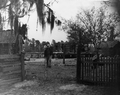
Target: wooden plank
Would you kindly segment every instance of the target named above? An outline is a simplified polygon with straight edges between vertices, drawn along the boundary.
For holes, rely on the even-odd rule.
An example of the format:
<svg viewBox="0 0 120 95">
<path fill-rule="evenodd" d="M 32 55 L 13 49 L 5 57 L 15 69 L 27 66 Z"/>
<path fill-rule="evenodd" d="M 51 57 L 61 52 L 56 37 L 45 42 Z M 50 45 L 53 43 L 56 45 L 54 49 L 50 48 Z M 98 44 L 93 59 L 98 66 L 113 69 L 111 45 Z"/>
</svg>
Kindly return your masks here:
<svg viewBox="0 0 120 95">
<path fill-rule="evenodd" d="M 15 73 L 21 73 L 21 70 L 16 70 L 14 71 L 4 72 L 5 75 L 7 75 Z"/>
<path fill-rule="evenodd" d="M 91 64 L 89 62 L 89 68 L 88 66 L 89 71 L 89 75 L 88 73 L 90 79 L 91 75 Z"/>
<path fill-rule="evenodd" d="M 103 80 L 103 76 L 102 72 L 103 70 L 101 65 L 100 68 L 101 77 L 100 81 L 101 79 L 101 84 L 99 85 L 102 85 Z"/>
<path fill-rule="evenodd" d="M 25 64 L 24 59 L 25 53 L 21 53 L 21 58 L 20 56 L 21 64 L 21 78 L 23 82 L 25 79 Z"/>
<path fill-rule="evenodd" d="M 97 72 L 98 78 L 97 76 L 98 81 L 97 81 L 100 86 L 101 79 L 101 75 L 100 72 L 101 74 L 100 70 L 101 72 L 100 66 L 98 69 L 97 67 Z"/>
<path fill-rule="evenodd" d="M 4 62 L 6 63 L 1 63 L 0 66 L 4 68 L 4 67 L 17 66 L 22 64 L 19 62 Z"/>
<path fill-rule="evenodd" d="M 105 84 L 106 80 L 106 75 L 105 64 L 103 68 L 103 74 L 104 72 L 103 77 L 103 81 Z"/>
<path fill-rule="evenodd" d="M 105 81 L 107 84 L 108 80 L 107 81 L 108 77 L 107 79 L 108 72 L 107 74 L 108 69 L 107 68 L 107 64 L 105 64 Z"/>
<path fill-rule="evenodd" d="M 17 70 L 13 72 L 5 72 L 1 74 L 0 75 L 0 79 L 2 79 L 8 77 L 8 80 L 10 75 L 10 77 L 15 76 L 17 77 L 20 73 L 21 75 L 21 71 L 19 70 Z"/>
<path fill-rule="evenodd" d="M 0 55 L 0 59 L 15 59 L 13 58 L 17 59 L 21 57 L 17 55 L 14 55 L 10 54 L 12 55 L 8 54 L 3 54 L 5 55 Z"/>
<path fill-rule="evenodd" d="M 8 58 L 10 59 L 0 59 L 1 64 L 3 62 L 11 62 L 20 61 L 20 59 L 18 58 L 10 58 L 12 59 Z"/>
<path fill-rule="evenodd" d="M 8 74 L 2 75 L 2 77 L 0 79 L 8 80 L 21 77 L 21 73 L 10 73 L 12 74 Z"/>
<path fill-rule="evenodd" d="M 5 80 L 1 80 L 0 78 L 0 87 L 3 86 L 8 86 L 8 85 L 16 83 L 21 81 L 21 78 L 13 78 L 15 79 Z"/>
<path fill-rule="evenodd" d="M 16 55 L 12 55 L 4 54 L 5 55 L 0 55 L 0 63 L 9 62 L 21 61 L 20 60 L 20 56 Z"/>
<path fill-rule="evenodd" d="M 0 79 L 0 85 L 3 84 L 5 84 L 5 82 L 9 83 L 9 82 L 19 79 L 21 79 L 21 77 L 16 77 L 18 78 L 12 78 L 7 80 L 3 79 Z"/>
<path fill-rule="evenodd" d="M 115 65 L 111 64 L 111 80 L 112 78 L 111 82 L 114 82 L 114 76 L 113 72 L 114 72 L 113 66 Z"/>
<path fill-rule="evenodd" d="M 104 61 L 97 63 L 100 64 L 116 64 L 118 62 L 113 61 L 115 62 L 110 62 L 106 60 L 102 60 Z M 88 63 L 92 64 L 94 62 L 90 61 L 83 61 L 83 63 Z"/>
<path fill-rule="evenodd" d="M 84 74 L 86 78 L 86 72 L 87 74 L 86 69 L 86 64 L 88 63 L 84 63 Z"/>
<path fill-rule="evenodd" d="M 11 71 L 20 70 L 21 70 L 21 65 L 14 65 L 7 67 L 3 68 L 3 72 Z"/>
<path fill-rule="evenodd" d="M 116 63 L 115 66 L 116 64 L 115 69 L 116 67 L 115 72 L 115 76 L 116 82 L 114 83 L 118 83 L 118 75 L 119 77 L 118 71 L 119 67 L 118 69 L 119 65 L 118 67 L 119 64 Z"/>
<path fill-rule="evenodd" d="M 98 76 L 97 67 L 96 69 L 96 80 L 94 81 L 98 82 Z"/>
<path fill-rule="evenodd" d="M 111 65 L 111 64 L 108 65 L 109 71 L 108 70 L 109 74 L 109 82 L 111 82 L 111 67 L 110 69 Z"/>
<path fill-rule="evenodd" d="M 93 83 L 95 80 L 95 72 L 93 68 Z"/>
<path fill-rule="evenodd" d="M 0 62 L 0 65 L 5 66 L 6 66 L 9 65 L 7 66 L 17 64 L 21 64 L 21 62 L 19 61 L 10 61 L 6 62 Z"/>
<path fill-rule="evenodd" d="M 88 67 L 89 69 L 89 63 L 87 63 L 87 79 L 89 76 L 89 72 Z"/>
<path fill-rule="evenodd" d="M 81 69 L 80 67 L 81 73 L 81 79 L 84 80 L 84 63 L 81 63 Z"/>
<path fill-rule="evenodd" d="M 120 87 L 120 64 L 118 64 L 118 80 L 117 78 L 118 82 L 118 85 L 116 86 Z"/>
</svg>

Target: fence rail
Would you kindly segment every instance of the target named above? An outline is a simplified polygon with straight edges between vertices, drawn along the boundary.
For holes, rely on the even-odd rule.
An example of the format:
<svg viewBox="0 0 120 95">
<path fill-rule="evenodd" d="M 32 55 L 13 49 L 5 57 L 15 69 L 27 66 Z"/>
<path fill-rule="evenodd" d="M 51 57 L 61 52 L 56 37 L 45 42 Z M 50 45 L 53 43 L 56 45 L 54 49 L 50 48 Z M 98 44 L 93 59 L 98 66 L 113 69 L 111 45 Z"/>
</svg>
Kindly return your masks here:
<svg viewBox="0 0 120 95">
<path fill-rule="evenodd" d="M 94 57 L 81 57 L 81 66 L 79 67 L 82 67 L 78 69 L 82 70 L 80 72 L 80 81 L 86 83 L 91 83 L 101 85 L 107 85 L 111 84 L 109 85 L 117 84 L 119 81 L 119 75 L 120 77 L 119 73 L 120 57 L 115 58 L 113 57 L 98 57 L 100 58 L 96 61 L 92 61 L 92 58 Z"/>
</svg>

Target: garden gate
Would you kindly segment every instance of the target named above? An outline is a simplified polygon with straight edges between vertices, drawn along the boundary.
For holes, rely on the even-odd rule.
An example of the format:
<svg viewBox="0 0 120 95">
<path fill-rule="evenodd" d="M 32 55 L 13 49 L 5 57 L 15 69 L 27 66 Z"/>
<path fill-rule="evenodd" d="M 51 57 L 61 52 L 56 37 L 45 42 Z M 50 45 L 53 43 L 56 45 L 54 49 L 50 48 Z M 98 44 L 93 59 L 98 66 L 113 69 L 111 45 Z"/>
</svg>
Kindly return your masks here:
<svg viewBox="0 0 120 95">
<path fill-rule="evenodd" d="M 113 85 L 118 84 L 120 78 L 119 78 L 120 76 L 119 71 L 120 67 L 119 69 L 120 65 L 120 57 L 99 57 L 99 60 L 97 62 L 93 62 L 92 59 L 94 57 L 82 57 L 81 55 L 81 66 L 79 67 L 82 67 L 78 69 L 80 69 L 80 81 L 83 83 L 91 83 L 99 85 Z M 96 66 L 96 68 L 93 67 Z"/>
</svg>

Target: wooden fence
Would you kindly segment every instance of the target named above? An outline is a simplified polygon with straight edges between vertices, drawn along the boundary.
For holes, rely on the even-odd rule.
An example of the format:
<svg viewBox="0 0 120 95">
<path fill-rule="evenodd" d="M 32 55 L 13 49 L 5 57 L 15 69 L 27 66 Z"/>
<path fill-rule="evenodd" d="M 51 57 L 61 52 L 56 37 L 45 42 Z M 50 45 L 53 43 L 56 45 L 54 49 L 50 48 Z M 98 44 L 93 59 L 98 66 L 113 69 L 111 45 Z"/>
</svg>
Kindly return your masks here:
<svg viewBox="0 0 120 95">
<path fill-rule="evenodd" d="M 42 52 L 26 52 L 26 54 L 25 55 L 30 57 L 31 58 L 43 58 L 44 57 L 44 53 Z"/>
<path fill-rule="evenodd" d="M 81 66 L 79 67 L 82 67 L 78 69 L 80 69 L 80 81 L 84 83 L 90 83 L 100 85 L 110 85 L 117 84 L 119 81 L 119 77 L 120 77 L 119 73 L 120 61 L 120 57 L 116 58 L 112 57 L 100 57 L 98 61 L 94 62 L 92 60 L 93 57 L 81 57 Z"/>
<path fill-rule="evenodd" d="M 22 54 L 22 57 L 21 57 L 17 55 L 0 55 L 0 87 L 5 86 L 7 86 L 17 82 L 19 82 L 23 80 L 24 80 L 24 59 L 23 61 L 24 56 Z"/>
</svg>

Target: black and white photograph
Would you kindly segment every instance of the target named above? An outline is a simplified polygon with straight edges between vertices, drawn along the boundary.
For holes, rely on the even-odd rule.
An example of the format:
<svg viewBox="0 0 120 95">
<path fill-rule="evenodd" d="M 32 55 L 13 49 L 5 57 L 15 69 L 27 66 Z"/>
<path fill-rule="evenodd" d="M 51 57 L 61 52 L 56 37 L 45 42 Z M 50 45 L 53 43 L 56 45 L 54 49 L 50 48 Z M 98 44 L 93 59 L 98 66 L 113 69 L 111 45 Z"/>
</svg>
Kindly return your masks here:
<svg viewBox="0 0 120 95">
<path fill-rule="evenodd" d="M 0 0 L 0 95 L 120 95 L 120 0 Z"/>
</svg>

